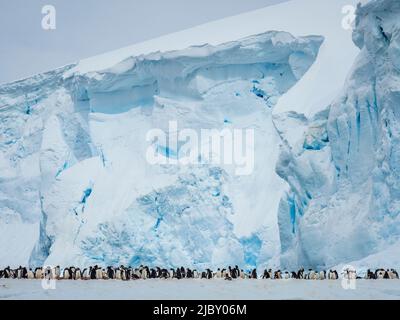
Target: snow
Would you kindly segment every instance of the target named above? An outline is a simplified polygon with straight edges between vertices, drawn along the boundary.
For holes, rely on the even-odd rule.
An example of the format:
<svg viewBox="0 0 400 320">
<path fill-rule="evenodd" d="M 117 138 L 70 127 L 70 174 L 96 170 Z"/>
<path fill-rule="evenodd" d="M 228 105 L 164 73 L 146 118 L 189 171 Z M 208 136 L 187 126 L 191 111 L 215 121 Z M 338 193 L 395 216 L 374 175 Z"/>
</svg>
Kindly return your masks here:
<svg viewBox="0 0 400 320">
<path fill-rule="evenodd" d="M 399 136 L 396 106 L 399 102 L 399 72 L 396 51 L 400 40 L 395 30 L 399 28 L 400 5 L 398 1 L 372 1 L 359 9 L 353 36 L 354 42 L 361 50 L 350 71 L 342 91 L 323 111 L 298 124 L 297 128 L 302 134 L 298 139 L 286 129 L 289 122 L 283 115 L 275 116 L 278 120 L 278 127 L 288 142 L 282 153 L 276 170 L 290 185 L 290 190 L 282 200 L 279 212 L 280 228 L 283 251 L 281 258 L 282 266 L 297 264 L 323 267 L 348 263 L 365 268 L 383 265 L 395 268 L 399 266 L 399 185 L 398 164 Z M 288 217 L 292 215 L 291 208 L 287 203 L 288 199 L 295 199 L 296 216 L 295 233 L 288 233 Z M 319 148 L 303 148 L 311 144 Z M 302 80 L 306 81 L 307 73 Z"/>
<path fill-rule="evenodd" d="M 376 0 L 360 8 L 354 33 L 342 28 L 342 7 L 358 1 L 293 0 L 285 3 L 204 25 L 92 58 L 29 79 L 0 86 L 0 230 L 0 266 L 38 265 L 141 264 L 211 268 L 228 264 L 252 267 L 328 267 L 350 262 L 365 267 L 367 263 L 384 263 L 398 269 L 400 167 L 398 119 L 399 75 L 398 1 Z M 152 165 L 146 159 L 147 150 L 156 150 L 171 159 L 180 157 L 179 147 L 146 140 L 147 133 L 154 128 L 167 133 L 170 121 L 177 121 L 178 130 L 189 128 L 199 133 L 202 129 L 254 129 L 254 170 L 250 175 L 237 176 L 233 165 L 225 164 L 215 165 L 205 161 L 196 166 Z"/>
<path fill-rule="evenodd" d="M 399 280 L 357 280 L 355 290 L 349 289 L 343 289 L 341 280 L 335 281 L 269 280 L 252 280 L 236 281 L 214 280 L 141 280 L 131 282 L 111 281 L 57 281 L 55 290 L 43 290 L 41 281 L 33 280 L 2 280 L 0 282 L 0 299 L 12 300 L 16 299 L 21 300 L 111 300 L 196 300 L 295 300 L 378 300 L 382 299 L 393 300 L 400 300 Z"/>
</svg>

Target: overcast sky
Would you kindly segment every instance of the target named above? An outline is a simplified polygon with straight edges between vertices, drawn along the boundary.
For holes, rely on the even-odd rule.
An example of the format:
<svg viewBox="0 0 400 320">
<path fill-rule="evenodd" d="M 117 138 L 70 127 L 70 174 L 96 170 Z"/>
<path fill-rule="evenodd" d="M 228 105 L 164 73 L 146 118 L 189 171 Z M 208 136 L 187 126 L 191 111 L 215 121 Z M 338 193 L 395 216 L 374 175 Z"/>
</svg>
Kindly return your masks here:
<svg viewBox="0 0 400 320">
<path fill-rule="evenodd" d="M 285 1 L 286 0 L 249 0 L 243 1 L 227 0 L 74 0 L 0 0 L 0 83 L 12 81 L 45 71 L 85 58 L 173 32 L 181 30 L 214 20 L 219 19 Z M 43 30 L 41 24 L 43 16 L 41 8 L 45 5 L 53 5 L 56 9 L 56 30 L 48 31 Z"/>
</svg>

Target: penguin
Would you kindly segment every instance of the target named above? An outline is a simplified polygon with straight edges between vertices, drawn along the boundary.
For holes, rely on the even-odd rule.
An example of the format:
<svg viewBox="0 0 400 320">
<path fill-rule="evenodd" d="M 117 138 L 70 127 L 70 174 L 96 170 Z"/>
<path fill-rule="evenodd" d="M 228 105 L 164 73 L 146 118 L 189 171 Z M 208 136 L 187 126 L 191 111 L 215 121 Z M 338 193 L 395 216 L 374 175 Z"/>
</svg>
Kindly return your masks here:
<svg viewBox="0 0 400 320">
<path fill-rule="evenodd" d="M 247 276 L 243 269 L 241 269 L 240 272 L 240 279 L 246 279 L 246 275 Z"/>
<path fill-rule="evenodd" d="M 295 279 L 299 279 L 297 277 L 297 273 L 293 271 L 291 273 L 291 278 Z"/>
<path fill-rule="evenodd" d="M 182 279 L 182 276 L 180 268 L 177 268 L 176 271 L 176 277 L 178 280 Z"/>
<path fill-rule="evenodd" d="M 325 280 L 326 278 L 326 271 L 324 270 L 325 271 L 320 271 L 319 275 L 319 279 L 321 280 Z"/>
<path fill-rule="evenodd" d="M 74 280 L 81 280 L 82 278 L 82 274 L 80 269 L 78 267 L 75 271 L 75 275 Z"/>
<path fill-rule="evenodd" d="M 284 275 L 284 279 L 286 280 L 290 279 L 290 275 L 289 272 L 286 271 Z"/>
<path fill-rule="evenodd" d="M 384 279 L 390 279 L 389 272 L 389 270 L 387 269 L 384 274 Z"/>
<path fill-rule="evenodd" d="M 282 279 L 281 270 L 277 270 L 279 271 L 276 271 L 274 275 L 274 279 L 277 280 Z"/>
<path fill-rule="evenodd" d="M 200 275 L 198 271 L 195 269 L 193 271 L 193 276 L 195 279 L 199 279 Z"/>
<path fill-rule="evenodd" d="M 222 278 L 222 270 L 221 272 L 220 268 L 218 268 L 216 273 L 215 274 L 215 278 L 219 279 Z"/>
<path fill-rule="evenodd" d="M 236 278 L 240 278 L 240 270 L 238 266 L 236 265 L 234 269 L 234 270 L 236 274 Z"/>
<path fill-rule="evenodd" d="M 18 266 L 20 267 L 18 268 L 16 273 L 17 275 L 17 279 L 22 279 L 23 278 L 22 273 L 22 266 Z"/>
<path fill-rule="evenodd" d="M 181 276 L 182 278 L 186 278 L 186 273 L 184 267 L 181 267 L 180 272 L 181 272 Z"/>
<path fill-rule="evenodd" d="M 258 278 L 257 275 L 257 271 L 258 270 L 254 269 L 253 270 L 251 273 L 251 277 L 249 278 L 253 279 L 257 279 Z"/>
<path fill-rule="evenodd" d="M 207 279 L 212 279 L 212 271 L 209 269 L 205 270 L 207 271 Z"/>
<path fill-rule="evenodd" d="M 221 272 L 221 277 L 225 279 L 227 275 L 227 270 L 226 269 L 222 269 Z"/>
<path fill-rule="evenodd" d="M 31 268 L 30 268 L 27 273 L 27 277 L 30 281 L 31 280 L 35 279 L 35 276 Z"/>
<path fill-rule="evenodd" d="M 102 280 L 103 276 L 103 273 L 101 268 L 97 266 L 96 265 L 94 276 L 95 274 L 95 279 L 98 280 Z"/>
<path fill-rule="evenodd" d="M 70 278 L 71 280 L 75 278 L 75 276 L 76 268 L 72 266 L 69 268 L 70 272 Z"/>
<path fill-rule="evenodd" d="M 384 279 L 385 275 L 385 270 L 383 269 L 378 269 L 376 272 L 376 278 L 380 280 Z"/>
<path fill-rule="evenodd" d="M 297 275 L 297 279 L 304 279 L 304 268 L 302 268 L 298 271 Z"/>
<path fill-rule="evenodd" d="M 43 275 L 42 268 L 36 268 L 35 273 L 35 278 L 38 279 L 43 279 Z"/>
<path fill-rule="evenodd" d="M 93 266 L 95 267 L 90 267 L 89 274 L 90 280 L 94 280 L 96 279 L 97 267 L 98 266 Z"/>
<path fill-rule="evenodd" d="M 50 280 L 54 278 L 53 274 L 53 270 L 49 267 L 47 267 L 44 271 L 44 278 L 48 280 Z"/>
<path fill-rule="evenodd" d="M 63 279 L 65 280 L 69 280 L 71 276 L 70 271 L 67 267 L 66 269 L 64 269 L 63 275 Z"/>
<path fill-rule="evenodd" d="M 268 271 L 266 270 L 268 269 L 265 269 L 263 274 L 262 279 L 270 279 L 270 275 Z"/>
</svg>

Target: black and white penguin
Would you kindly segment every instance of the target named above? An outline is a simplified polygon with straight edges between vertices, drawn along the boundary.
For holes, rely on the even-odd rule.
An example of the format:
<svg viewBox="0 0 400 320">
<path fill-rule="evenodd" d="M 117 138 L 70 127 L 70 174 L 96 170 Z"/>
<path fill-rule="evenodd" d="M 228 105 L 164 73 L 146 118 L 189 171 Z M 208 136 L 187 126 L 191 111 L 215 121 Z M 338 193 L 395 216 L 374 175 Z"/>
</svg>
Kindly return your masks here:
<svg viewBox="0 0 400 320">
<path fill-rule="evenodd" d="M 63 278 L 64 280 L 68 280 L 71 279 L 71 274 L 69 268 L 65 268 L 63 272 Z"/>
<path fill-rule="evenodd" d="M 258 278 L 257 274 L 257 270 L 255 269 L 253 269 L 251 273 L 251 274 L 250 278 L 253 279 L 257 279 Z"/>
<path fill-rule="evenodd" d="M 38 279 L 43 279 L 43 272 L 42 268 L 36 268 L 35 271 L 35 278 Z"/>
<path fill-rule="evenodd" d="M 35 277 L 34 273 L 31 268 L 27 271 L 27 277 L 30 281 L 31 280 L 35 279 Z"/>
<path fill-rule="evenodd" d="M 263 274 L 262 279 L 270 279 L 270 275 L 267 269 L 265 269 Z"/>
<path fill-rule="evenodd" d="M 300 280 L 304 279 L 304 268 L 302 268 L 298 271 L 297 275 L 297 279 L 301 279 Z"/>
<path fill-rule="evenodd" d="M 81 268 L 76 268 L 75 271 L 75 275 L 74 280 L 81 280 L 82 278 L 82 273 L 80 269 Z"/>
</svg>

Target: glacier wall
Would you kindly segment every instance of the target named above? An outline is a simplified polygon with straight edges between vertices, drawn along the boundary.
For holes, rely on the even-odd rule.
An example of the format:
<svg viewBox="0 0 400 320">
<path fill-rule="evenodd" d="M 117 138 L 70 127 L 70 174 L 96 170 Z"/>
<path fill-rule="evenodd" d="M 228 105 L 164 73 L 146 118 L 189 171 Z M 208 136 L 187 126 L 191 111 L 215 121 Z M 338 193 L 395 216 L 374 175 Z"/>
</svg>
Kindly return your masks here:
<svg viewBox="0 0 400 320">
<path fill-rule="evenodd" d="M 281 195 L 287 185 L 275 172 L 281 140 L 272 117 L 272 110 L 279 97 L 290 89 L 304 74 L 315 60 L 323 40 L 322 36 L 294 37 L 288 33 L 273 31 L 217 46 L 205 45 L 172 52 L 161 52 L 129 58 L 108 69 L 81 74 L 73 72 L 74 65 L 0 87 L 0 230 L 0 265 L 40 265 L 44 263 L 64 265 L 113 264 L 159 264 L 175 266 L 218 266 L 229 263 L 251 267 L 268 263 L 277 264 L 280 251 L 280 240 L 276 213 Z M 255 132 L 255 170 L 251 176 L 238 177 L 231 166 L 212 166 L 206 163 L 196 167 L 154 166 L 146 161 L 146 133 L 155 127 L 167 131 L 169 120 L 176 120 L 181 127 L 194 129 L 253 128 Z M 178 150 L 168 150 L 164 155 L 169 156 Z M 166 150 L 167 146 L 160 146 L 158 150 Z"/>
<path fill-rule="evenodd" d="M 286 143 L 277 166 L 277 173 L 289 183 L 290 189 L 281 200 L 278 212 L 282 250 L 281 263 L 283 267 L 296 266 L 327 267 L 342 263 L 360 260 L 398 244 L 400 234 L 399 223 L 399 116 L 398 107 L 400 100 L 399 54 L 400 42 L 400 2 L 388 0 L 377 0 L 358 7 L 356 25 L 353 35 L 353 41 L 361 50 L 348 77 L 342 93 L 332 104 L 311 119 L 306 119 L 297 113 L 276 116 L 277 127 Z M 284 129 L 290 120 L 301 134 L 301 139 L 293 139 Z M 391 254 L 385 257 L 387 266 L 398 261 L 398 256 Z"/>
</svg>

